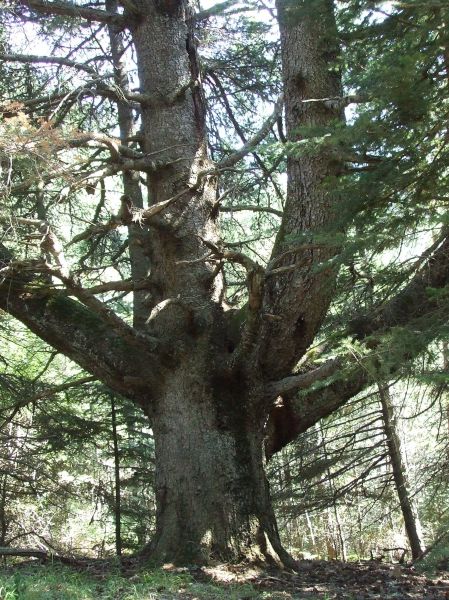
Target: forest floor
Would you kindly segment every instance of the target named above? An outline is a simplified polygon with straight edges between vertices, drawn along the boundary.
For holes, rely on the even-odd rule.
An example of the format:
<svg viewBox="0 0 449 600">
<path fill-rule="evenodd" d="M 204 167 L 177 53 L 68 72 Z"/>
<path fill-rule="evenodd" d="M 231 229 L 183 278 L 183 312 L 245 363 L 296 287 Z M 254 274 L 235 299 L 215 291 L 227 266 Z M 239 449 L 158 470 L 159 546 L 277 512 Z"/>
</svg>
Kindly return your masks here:
<svg viewBox="0 0 449 600">
<path fill-rule="evenodd" d="M 218 565 L 210 568 L 135 570 L 120 570 L 112 563 L 95 561 L 76 568 L 54 564 L 41 564 L 36 561 L 29 561 L 21 564 L 7 565 L 0 569 L 0 600 L 342 600 L 449 600 L 449 577 L 431 578 L 399 565 L 383 564 L 373 562 L 347 563 L 314 560 L 298 562 L 298 573 L 292 573 L 276 570 L 263 570 L 241 566 Z"/>
</svg>

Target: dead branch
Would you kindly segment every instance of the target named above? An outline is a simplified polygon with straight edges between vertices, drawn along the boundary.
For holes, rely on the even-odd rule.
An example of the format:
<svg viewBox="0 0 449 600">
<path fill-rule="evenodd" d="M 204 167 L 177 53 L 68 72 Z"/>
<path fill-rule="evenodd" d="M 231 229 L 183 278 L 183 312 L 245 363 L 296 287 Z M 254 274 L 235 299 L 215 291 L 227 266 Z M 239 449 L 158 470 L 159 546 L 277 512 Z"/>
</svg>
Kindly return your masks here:
<svg viewBox="0 0 449 600">
<path fill-rule="evenodd" d="M 253 151 L 256 146 L 268 135 L 279 117 L 282 113 L 284 101 L 283 95 L 281 94 L 275 104 L 273 112 L 266 120 L 258 131 L 238 150 L 215 165 L 215 171 L 225 170 L 237 164 L 240 160 Z"/>
<path fill-rule="evenodd" d="M 0 547 L 0 556 L 10 556 L 29 557 L 33 557 L 41 559 L 45 559 L 49 558 L 47 551 L 39 549 L 9 548 L 11 547 Z"/>
<path fill-rule="evenodd" d="M 69 270 L 64 254 L 63 247 L 61 243 L 48 222 L 41 220 L 22 218 L 16 218 L 17 223 L 30 226 L 37 228 L 38 232 L 37 236 L 41 239 L 39 243 L 43 259 L 48 260 L 52 257 L 62 273 L 67 275 Z"/>
<path fill-rule="evenodd" d="M 250 205 L 233 205 L 224 207 L 220 205 L 220 212 L 226 212 L 231 213 L 243 211 L 259 212 L 264 213 L 269 213 L 282 218 L 283 213 L 279 210 L 269 207 Z"/>
</svg>

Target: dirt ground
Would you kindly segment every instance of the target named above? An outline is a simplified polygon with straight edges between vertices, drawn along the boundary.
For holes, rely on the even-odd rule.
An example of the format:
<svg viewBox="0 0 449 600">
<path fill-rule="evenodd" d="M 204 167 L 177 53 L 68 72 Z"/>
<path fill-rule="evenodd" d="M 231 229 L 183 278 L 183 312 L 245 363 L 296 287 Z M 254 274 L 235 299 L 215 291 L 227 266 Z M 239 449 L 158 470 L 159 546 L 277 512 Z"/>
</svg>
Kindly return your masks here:
<svg viewBox="0 0 449 600">
<path fill-rule="evenodd" d="M 298 561 L 298 573 L 291 573 L 278 571 L 266 572 L 259 572 L 237 567 L 220 567 L 200 569 L 195 578 L 210 577 L 222 586 L 227 581 L 251 583 L 258 591 L 271 592 L 269 597 L 290 599 L 337 600 L 442 600 L 449 599 L 449 574 L 435 579 L 420 575 L 412 568 L 369 561 L 358 563 L 343 563 L 336 561 L 305 561 Z"/>
</svg>

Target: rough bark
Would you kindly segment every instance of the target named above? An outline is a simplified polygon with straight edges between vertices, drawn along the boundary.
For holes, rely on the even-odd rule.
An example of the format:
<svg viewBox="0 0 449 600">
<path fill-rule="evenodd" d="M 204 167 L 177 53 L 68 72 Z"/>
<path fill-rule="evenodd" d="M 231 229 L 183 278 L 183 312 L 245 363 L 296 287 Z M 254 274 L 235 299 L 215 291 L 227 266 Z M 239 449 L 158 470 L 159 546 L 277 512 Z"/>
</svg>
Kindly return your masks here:
<svg viewBox="0 0 449 600">
<path fill-rule="evenodd" d="M 25 276 L 17 275 L 0 286 L 0 307 L 21 321 L 34 333 L 97 377 L 114 390 L 142 403 L 144 397 L 145 402 L 156 393 L 160 382 L 159 374 L 154 372 L 150 367 L 155 364 L 155 348 L 149 340 L 126 339 L 97 314 L 79 302 L 68 297 L 65 293 L 46 294 L 44 288 L 41 295 L 37 294 L 34 286 L 32 294 L 27 286 L 29 282 Z"/>
<path fill-rule="evenodd" d="M 168 330 L 176 346 L 176 362 L 165 375 L 163 389 L 150 408 L 156 452 L 157 532 L 148 550 L 150 557 L 157 561 L 171 560 L 179 562 L 208 561 L 211 557 L 232 560 L 263 558 L 285 563 L 290 560 L 280 544 L 263 466 L 263 413 L 258 411 L 261 395 L 256 379 L 228 368 L 229 348 L 222 305 L 223 280 L 212 261 L 201 260 L 210 248 L 219 244 L 219 236 L 212 213 L 216 195 L 215 178 L 207 177 L 198 182 L 198 174 L 210 166 L 207 154 L 204 107 L 190 10 L 185 0 L 169 2 L 146 2 L 142 18 L 132 31 L 142 88 L 149 100 L 142 108 L 144 149 L 165 165 L 159 171 L 148 174 L 150 206 L 183 193 L 164 213 L 161 222 L 152 228 L 147 248 L 151 261 L 150 282 L 153 306 L 146 324 L 151 335 L 163 337 Z"/>
<path fill-rule="evenodd" d="M 215 181 L 205 177 L 201 184 L 189 189 L 197 180 L 198 173 L 209 166 L 206 147 L 204 110 L 190 10 L 186 1 L 162 3 L 153 1 L 141 5 L 142 17 L 132 32 L 136 49 L 141 86 L 149 100 L 142 108 L 144 150 L 164 165 L 157 171 L 149 174 L 149 201 L 151 206 L 186 191 L 180 198 L 164 211 L 163 223 L 153 229 L 147 250 L 151 261 L 150 287 L 154 306 L 168 299 L 182 298 L 185 306 L 173 305 L 160 312 L 157 319 L 152 319 L 150 326 L 157 334 L 169 330 L 174 337 L 184 337 L 186 328 L 193 327 L 199 335 L 214 319 L 222 288 L 222 276 L 214 277 L 214 264 L 200 260 L 207 250 L 200 238 L 216 243 L 219 239 L 215 224 L 210 215 L 215 196 Z"/>
<path fill-rule="evenodd" d="M 150 556 L 180 562 L 206 562 L 211 558 L 235 561 L 244 559 L 276 561 L 281 564 L 289 564 L 289 558 L 281 548 L 264 469 L 263 442 L 263 418 L 251 409 L 251 402 L 245 402 L 250 392 L 239 382 L 226 382 L 208 378 L 206 365 L 199 363 L 197 354 L 189 360 L 172 375 L 163 396 L 157 404 L 153 416 L 156 460 L 157 529 L 156 536 L 148 550 Z"/>
</svg>

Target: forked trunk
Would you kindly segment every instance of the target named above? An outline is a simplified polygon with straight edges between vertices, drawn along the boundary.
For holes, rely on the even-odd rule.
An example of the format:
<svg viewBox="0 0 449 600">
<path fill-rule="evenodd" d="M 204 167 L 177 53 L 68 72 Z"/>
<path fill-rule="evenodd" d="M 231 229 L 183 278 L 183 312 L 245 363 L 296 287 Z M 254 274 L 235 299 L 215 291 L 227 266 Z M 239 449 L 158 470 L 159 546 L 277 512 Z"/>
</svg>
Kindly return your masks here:
<svg viewBox="0 0 449 600">
<path fill-rule="evenodd" d="M 148 311 L 135 321 L 143 331 L 160 340 L 168 340 L 169 356 L 162 361 L 150 411 L 156 447 L 157 532 L 149 551 L 155 561 L 204 562 L 212 558 L 234 561 L 246 558 L 269 560 L 291 565 L 291 560 L 280 543 L 264 471 L 263 430 L 268 408 L 262 399 L 261 376 L 248 373 L 266 365 L 264 376 L 288 373 L 297 359 L 295 340 L 286 359 L 281 352 L 288 334 L 277 329 L 278 343 L 270 348 L 271 361 L 258 359 L 256 346 L 250 356 L 230 359 L 224 303 L 224 281 L 218 260 L 210 260 L 210 250 L 221 245 L 215 214 L 217 196 L 216 177 L 211 175 L 211 165 L 207 152 L 205 109 L 196 45 L 195 21 L 189 0 L 135 0 L 140 13 L 132 29 L 142 94 L 147 98 L 141 105 L 144 152 L 155 159 L 155 165 L 148 173 L 149 205 L 170 201 L 158 220 L 151 223 L 150 237 L 142 241 L 144 254 L 150 260 Z M 340 91 L 334 76 L 309 87 L 300 86 L 299 107 L 305 97 L 329 97 Z M 290 39 L 307 53 L 314 34 L 303 35 L 304 26 L 285 18 L 281 29 L 294 31 L 283 35 L 283 45 Z M 285 235 L 324 224 L 321 218 L 300 223 L 290 214 L 291 228 L 285 228 Z M 285 78 L 293 81 L 291 93 L 307 58 L 301 54 L 301 61 L 294 60 Z M 315 189 L 330 172 L 320 157 L 319 177 L 311 169 L 302 172 L 312 174 L 311 186 Z M 328 208 L 328 199 L 318 192 L 308 199 L 317 214 Z M 288 129 L 296 125 L 303 112 L 288 109 Z M 309 337 L 324 313 L 325 302 L 307 328 Z M 321 109 L 319 124 L 335 118 L 335 111 Z M 303 322 L 295 307 L 293 319 L 287 309 L 284 323 Z M 294 298 L 288 297 L 291 306 L 298 306 L 298 288 L 294 284 Z M 319 17 L 331 12 L 327 0 L 323 0 Z M 315 82 L 315 73 L 303 72 L 301 80 Z M 227 364 L 227 375 L 219 378 L 216 374 L 222 363 Z M 267 351 L 267 340 L 275 331 L 267 328 L 262 346 Z M 335 51 L 332 46 L 320 64 L 328 73 L 326 58 Z M 271 310 L 268 302 L 264 312 L 278 315 L 284 310 Z M 287 204 L 292 210 L 297 200 L 295 192 Z M 312 56 L 323 51 L 314 40 Z M 237 364 L 246 372 L 245 378 L 237 373 Z M 313 295 L 309 277 L 304 287 Z M 294 339 L 303 339 L 300 326 Z M 306 122 L 313 125 L 313 113 Z M 271 288 L 270 299 L 278 294 Z M 289 8 L 280 2 L 281 11 Z M 249 343 L 244 350 L 250 354 Z M 306 347 L 311 340 L 304 338 Z"/>
<path fill-rule="evenodd" d="M 151 560 L 158 562 L 171 561 L 179 564 L 206 563 L 213 559 L 233 562 L 243 560 L 275 562 L 280 565 L 290 565 L 291 560 L 280 544 L 276 523 L 270 500 L 269 488 L 264 469 L 262 420 L 243 408 L 246 404 L 238 393 L 232 401 L 229 388 L 219 383 L 205 381 L 204 374 L 196 356 L 185 363 L 170 379 L 153 416 L 153 426 L 156 454 L 157 529 L 155 538 L 147 550 Z"/>
</svg>

